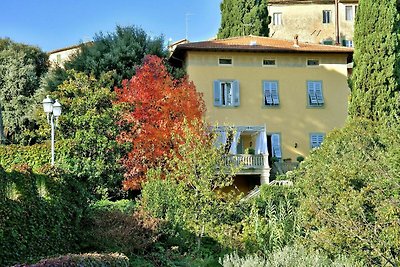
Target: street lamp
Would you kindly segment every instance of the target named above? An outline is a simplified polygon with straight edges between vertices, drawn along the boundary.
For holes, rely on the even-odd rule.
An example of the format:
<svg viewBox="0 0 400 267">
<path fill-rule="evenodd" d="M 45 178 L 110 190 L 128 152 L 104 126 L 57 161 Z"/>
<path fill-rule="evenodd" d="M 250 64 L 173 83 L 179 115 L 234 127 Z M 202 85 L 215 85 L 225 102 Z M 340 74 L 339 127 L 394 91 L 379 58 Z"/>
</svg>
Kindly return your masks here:
<svg viewBox="0 0 400 267">
<path fill-rule="evenodd" d="M 51 126 L 51 165 L 54 166 L 55 153 L 54 150 L 55 130 L 54 118 L 57 122 L 58 117 L 61 115 L 62 108 L 60 103 L 56 99 L 54 103 L 53 104 L 53 100 L 48 96 L 43 100 L 43 107 L 44 111 L 47 115 L 47 120 L 48 122 Z"/>
</svg>

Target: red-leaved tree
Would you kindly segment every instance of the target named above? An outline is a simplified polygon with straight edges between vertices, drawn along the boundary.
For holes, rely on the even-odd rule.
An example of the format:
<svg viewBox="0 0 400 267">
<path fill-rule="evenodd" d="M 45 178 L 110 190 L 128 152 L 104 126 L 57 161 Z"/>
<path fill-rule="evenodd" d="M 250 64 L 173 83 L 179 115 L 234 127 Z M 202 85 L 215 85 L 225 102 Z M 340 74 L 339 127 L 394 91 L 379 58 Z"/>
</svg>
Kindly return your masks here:
<svg viewBox="0 0 400 267">
<path fill-rule="evenodd" d="M 205 105 L 200 93 L 196 92 L 195 85 L 186 78 L 176 80 L 169 74 L 162 60 L 156 56 L 148 56 L 131 80 L 124 80 L 121 88 L 116 88 L 117 103 L 122 105 L 124 112 L 120 124 L 126 129 L 117 136 L 117 141 L 121 143 L 129 142 L 132 146 L 131 151 L 121 160 L 126 170 L 125 174 L 124 189 L 141 189 L 141 184 L 145 179 L 146 171 L 151 168 L 156 167 L 164 168 L 167 161 L 172 155 L 172 151 L 176 152 L 184 137 L 183 127 L 185 123 L 190 126 L 192 121 L 200 122 L 205 111 Z M 193 126 L 194 130 L 204 128 Z"/>
</svg>

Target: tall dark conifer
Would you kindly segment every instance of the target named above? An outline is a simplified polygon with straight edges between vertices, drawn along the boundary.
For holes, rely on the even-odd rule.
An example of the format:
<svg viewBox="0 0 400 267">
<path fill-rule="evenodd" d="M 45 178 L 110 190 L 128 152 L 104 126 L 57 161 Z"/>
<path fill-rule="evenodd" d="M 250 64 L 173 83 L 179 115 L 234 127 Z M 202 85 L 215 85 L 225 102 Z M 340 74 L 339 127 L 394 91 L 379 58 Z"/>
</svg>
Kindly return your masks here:
<svg viewBox="0 0 400 267">
<path fill-rule="evenodd" d="M 398 120 L 399 114 L 400 60 L 400 27 L 399 4 L 398 0 L 360 0 L 355 25 L 355 36 L 354 71 L 352 75 L 350 84 L 352 89 L 349 111 L 350 117 L 365 117 L 376 121 L 381 120 L 394 119 Z"/>
<path fill-rule="evenodd" d="M 267 4 L 267 0 L 223 0 L 220 6 L 221 12 L 221 25 L 218 34 L 218 38 L 225 38 L 237 36 L 247 35 L 268 36 L 269 32 L 268 24 L 270 23 L 270 18 L 268 15 Z"/>
</svg>

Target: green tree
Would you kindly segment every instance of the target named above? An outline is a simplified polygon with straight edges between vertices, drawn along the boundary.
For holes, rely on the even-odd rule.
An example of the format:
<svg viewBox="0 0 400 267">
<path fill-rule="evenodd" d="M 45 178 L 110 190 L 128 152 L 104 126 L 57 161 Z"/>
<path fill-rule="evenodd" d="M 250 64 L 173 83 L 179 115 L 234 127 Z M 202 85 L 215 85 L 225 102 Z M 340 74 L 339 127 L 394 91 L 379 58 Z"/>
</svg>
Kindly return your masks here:
<svg viewBox="0 0 400 267">
<path fill-rule="evenodd" d="M 38 48 L 14 42 L 9 39 L 0 39 L 0 143 L 11 143 L 30 144 L 35 142 L 35 135 L 34 131 L 37 126 L 33 117 L 36 101 L 36 97 L 42 76 L 47 72 L 47 54 Z"/>
<path fill-rule="evenodd" d="M 385 0 L 381 1 L 367 0 L 360 0 L 355 23 L 355 30 L 354 39 L 355 43 L 354 64 L 354 71 L 352 75 L 350 84 L 352 89 L 349 112 L 352 117 L 364 117 L 374 120 L 378 120 L 390 118 L 398 118 L 400 111 L 399 107 L 400 55 L 400 15 L 399 17 L 400 5 L 398 0 Z M 371 14 L 380 14 L 372 17 Z"/>
<path fill-rule="evenodd" d="M 300 223 L 304 232 L 304 240 L 308 247 L 324 250 L 332 256 L 340 254 L 350 254 L 361 260 L 365 260 L 371 266 L 399 266 L 400 262 L 400 133 L 399 128 L 390 128 L 385 124 L 381 125 L 376 122 L 363 119 L 352 120 L 344 129 L 333 131 L 324 142 L 321 148 L 315 150 L 301 165 L 295 173 L 296 183 L 301 190 L 299 213 Z"/>
<path fill-rule="evenodd" d="M 122 80 L 131 78 L 135 73 L 137 67 L 140 66 L 145 55 L 150 54 L 156 55 L 161 57 L 167 55 L 164 46 L 164 40 L 162 36 L 152 38 L 147 35 L 145 31 L 137 27 L 131 26 L 125 27 L 117 26 L 115 32 L 105 34 L 101 32 L 95 35 L 93 42 L 82 44 L 80 52 L 73 56 L 71 60 L 65 63 L 65 68 L 57 68 L 50 73 L 45 86 L 46 91 L 54 91 L 60 83 L 65 80 L 65 71 L 73 69 L 77 71 L 93 75 L 98 79 L 103 73 L 112 72 L 112 77 L 114 81 L 112 87 L 121 85 Z"/>
<path fill-rule="evenodd" d="M 69 79 L 59 86 L 58 90 L 53 93 L 53 98 L 57 98 L 62 105 L 63 109 L 63 113 L 58 120 L 59 129 L 57 132 L 64 141 L 70 143 L 68 154 L 64 156 L 62 161 L 67 169 L 75 175 L 89 190 L 89 192 L 97 196 L 106 196 L 115 197 L 120 193 L 119 188 L 121 188 L 122 172 L 119 161 L 123 148 L 115 140 L 120 128 L 116 123 L 119 118 L 119 112 L 118 107 L 112 104 L 116 94 L 109 89 L 113 81 L 110 77 L 110 74 L 103 74 L 98 80 L 94 76 L 72 71 L 68 71 Z"/>
<path fill-rule="evenodd" d="M 221 14 L 221 25 L 219 29 L 217 37 L 221 39 L 231 37 L 247 35 L 268 36 L 269 32 L 268 26 L 270 22 L 270 17 L 268 16 L 267 1 L 265 0 L 223 0 L 220 6 Z"/>
</svg>

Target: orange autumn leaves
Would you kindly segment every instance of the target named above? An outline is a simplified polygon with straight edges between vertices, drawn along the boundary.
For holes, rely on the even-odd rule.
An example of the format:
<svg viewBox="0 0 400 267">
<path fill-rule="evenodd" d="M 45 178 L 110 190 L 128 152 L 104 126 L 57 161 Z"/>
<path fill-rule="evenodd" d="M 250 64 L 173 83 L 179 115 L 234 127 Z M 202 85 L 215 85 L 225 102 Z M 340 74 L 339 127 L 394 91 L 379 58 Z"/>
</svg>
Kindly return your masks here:
<svg viewBox="0 0 400 267">
<path fill-rule="evenodd" d="M 116 88 L 117 101 L 123 108 L 123 114 L 119 123 L 124 129 L 117 138 L 118 143 L 131 143 L 131 149 L 122 160 L 125 170 L 124 189 L 139 189 L 145 179 L 146 171 L 151 168 L 158 167 L 165 168 L 168 160 L 173 155 L 172 151 L 177 152 L 180 144 L 184 138 L 183 124 L 191 125 L 192 121 L 200 121 L 205 111 L 205 103 L 193 84 L 187 77 L 177 80 L 169 74 L 162 60 L 156 56 L 148 56 L 141 67 L 137 70 L 136 74 L 132 79 L 123 81 L 122 88 Z M 193 131 L 201 131 L 202 127 L 193 126 Z"/>
</svg>

